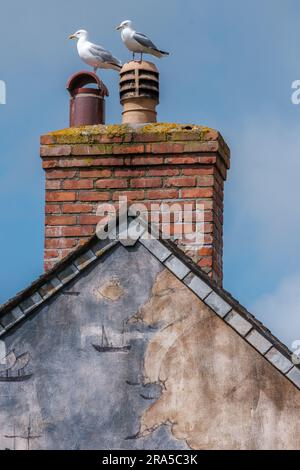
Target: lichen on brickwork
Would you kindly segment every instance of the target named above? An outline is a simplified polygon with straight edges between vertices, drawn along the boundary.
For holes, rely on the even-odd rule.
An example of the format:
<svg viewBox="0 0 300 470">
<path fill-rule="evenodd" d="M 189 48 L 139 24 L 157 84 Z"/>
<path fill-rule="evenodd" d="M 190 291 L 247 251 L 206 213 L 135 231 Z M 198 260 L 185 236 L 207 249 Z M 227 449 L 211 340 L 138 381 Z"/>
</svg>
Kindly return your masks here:
<svg viewBox="0 0 300 470">
<path fill-rule="evenodd" d="M 89 126 L 73 127 L 67 128 L 60 130 L 51 132 L 46 135 L 56 138 L 61 143 L 69 143 L 72 139 L 72 143 L 86 143 L 89 138 L 93 141 L 93 137 L 102 133 L 101 128 L 106 126 L 95 125 L 93 126 Z"/>
<path fill-rule="evenodd" d="M 186 125 L 175 123 L 154 123 L 152 124 L 148 124 L 140 128 L 138 132 L 145 133 L 156 133 L 169 134 L 173 132 L 198 132 L 201 134 L 209 132 L 211 130 L 210 128 L 192 124 L 184 124 Z"/>
<path fill-rule="evenodd" d="M 150 124 L 147 124 L 141 127 L 132 127 L 127 124 L 97 125 L 68 128 L 48 133 L 47 135 L 53 138 L 57 143 L 66 144 L 71 142 L 79 144 L 82 143 L 94 143 L 94 138 L 97 136 L 105 136 L 112 139 L 118 137 L 123 139 L 130 134 L 134 135 L 149 134 L 158 134 L 170 136 L 172 139 L 172 134 L 181 133 L 187 134 L 191 133 L 195 136 L 195 140 L 205 140 L 205 135 L 213 130 L 207 127 L 191 124 L 163 123 L 154 123 Z"/>
</svg>

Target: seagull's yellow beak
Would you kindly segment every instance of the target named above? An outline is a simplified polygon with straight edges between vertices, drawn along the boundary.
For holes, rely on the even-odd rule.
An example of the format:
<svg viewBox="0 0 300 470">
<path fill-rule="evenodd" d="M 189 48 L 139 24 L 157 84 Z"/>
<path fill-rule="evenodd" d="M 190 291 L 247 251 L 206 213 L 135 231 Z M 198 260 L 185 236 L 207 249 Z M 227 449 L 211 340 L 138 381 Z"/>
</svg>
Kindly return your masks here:
<svg viewBox="0 0 300 470">
<path fill-rule="evenodd" d="M 74 39 L 77 37 L 73 34 L 71 35 L 70 35 L 68 39 L 71 39 L 69 40 Z"/>
</svg>

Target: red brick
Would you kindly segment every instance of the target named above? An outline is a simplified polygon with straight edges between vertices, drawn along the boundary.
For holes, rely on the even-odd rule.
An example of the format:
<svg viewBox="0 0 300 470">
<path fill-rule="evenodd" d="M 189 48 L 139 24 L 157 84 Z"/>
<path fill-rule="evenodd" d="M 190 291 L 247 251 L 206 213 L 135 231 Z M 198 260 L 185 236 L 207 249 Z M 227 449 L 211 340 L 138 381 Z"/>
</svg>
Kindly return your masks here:
<svg viewBox="0 0 300 470">
<path fill-rule="evenodd" d="M 124 159 L 120 157 L 116 158 L 110 157 L 111 158 L 107 158 L 97 159 L 97 163 L 95 163 L 95 165 L 100 166 L 123 166 L 124 164 Z"/>
<path fill-rule="evenodd" d="M 96 187 L 102 189 L 117 189 L 126 188 L 128 187 L 128 183 L 127 180 L 123 179 L 106 179 L 104 180 L 98 180 L 96 183 Z"/>
<path fill-rule="evenodd" d="M 202 227 L 202 228 L 199 229 L 202 230 L 203 233 L 213 233 L 213 224 L 209 223 L 204 223 Z"/>
<path fill-rule="evenodd" d="M 57 162 L 57 160 L 50 159 L 46 158 L 48 159 L 43 159 L 42 164 L 42 168 L 46 170 L 59 166 Z"/>
<path fill-rule="evenodd" d="M 178 178 L 169 178 L 164 182 L 165 187 L 174 187 L 172 186 L 179 187 L 191 187 L 196 185 L 196 178 L 194 177 L 180 177 Z"/>
<path fill-rule="evenodd" d="M 63 189 L 92 189 L 94 184 L 92 180 L 84 179 L 80 179 L 82 180 L 65 180 L 63 183 Z"/>
<path fill-rule="evenodd" d="M 209 175 L 204 175 L 206 176 L 198 176 L 197 178 L 199 187 L 200 186 L 203 186 L 210 187 L 208 186 L 212 187 L 214 183 L 214 177 Z"/>
<path fill-rule="evenodd" d="M 135 157 L 131 159 L 125 160 L 125 165 L 144 165 L 142 166 L 149 165 L 158 165 L 163 164 L 164 161 L 162 157 Z"/>
<path fill-rule="evenodd" d="M 63 212 L 66 213 L 85 213 L 92 212 L 93 210 L 93 206 L 89 204 L 64 204 L 63 207 Z"/>
<path fill-rule="evenodd" d="M 189 233 L 193 233 L 195 230 L 193 224 L 183 224 L 178 223 L 174 224 L 170 224 L 172 225 L 166 224 L 162 224 L 162 230 L 167 233 L 170 233 L 171 235 L 175 234 L 178 235 L 182 234 L 183 235 Z"/>
<path fill-rule="evenodd" d="M 67 145 L 57 145 L 53 146 L 42 146 L 40 150 L 40 153 L 41 157 L 54 157 L 67 156 L 71 155 L 71 146 Z"/>
<path fill-rule="evenodd" d="M 187 153 L 206 152 L 217 152 L 219 148 L 219 143 L 216 141 L 211 141 L 207 142 L 203 141 L 205 142 L 189 142 L 184 144 L 184 149 L 183 151 Z"/>
<path fill-rule="evenodd" d="M 157 154 L 165 154 L 180 153 L 184 151 L 184 149 L 185 145 L 181 143 L 170 143 L 166 142 L 168 143 L 158 143 L 150 144 L 146 146 L 146 151 L 150 153 Z"/>
<path fill-rule="evenodd" d="M 198 250 L 199 254 L 199 255 L 206 256 L 211 256 L 213 253 L 213 249 L 210 247 L 204 247 Z"/>
<path fill-rule="evenodd" d="M 133 188 L 150 188 L 161 187 L 162 183 L 162 182 L 161 178 L 143 178 L 139 179 L 132 179 L 130 182 L 130 186 Z"/>
<path fill-rule="evenodd" d="M 58 250 L 50 249 L 45 249 L 44 253 L 45 257 L 45 259 L 56 258 L 59 256 L 59 252 Z"/>
<path fill-rule="evenodd" d="M 209 198 L 213 197 L 213 189 L 209 188 L 192 188 L 190 189 L 183 189 L 181 192 L 181 196 L 184 198 Z"/>
<path fill-rule="evenodd" d="M 46 177 L 48 179 L 55 179 L 74 178 L 77 172 L 76 170 L 49 170 L 48 172 L 47 170 Z"/>
<path fill-rule="evenodd" d="M 55 138 L 54 140 L 53 136 L 49 135 L 42 135 L 40 139 L 41 146 L 42 145 L 51 145 L 55 143 Z"/>
<path fill-rule="evenodd" d="M 51 192 L 47 192 L 46 195 L 46 201 L 49 202 L 58 202 L 63 201 L 61 202 L 68 201 L 75 201 L 76 197 L 76 193 L 74 192 L 57 192 L 53 191 Z"/>
<path fill-rule="evenodd" d="M 46 204 L 45 209 L 45 213 L 48 214 L 57 213 L 61 213 L 61 205 L 55 204 Z"/>
<path fill-rule="evenodd" d="M 143 200 L 145 196 L 144 190 L 136 191 L 132 190 L 134 191 L 129 191 L 115 192 L 113 193 L 112 198 L 113 201 L 117 201 L 120 197 L 127 197 L 128 200 L 132 201 L 139 200 Z"/>
<path fill-rule="evenodd" d="M 57 238 L 62 236 L 62 227 L 48 226 L 46 226 L 45 229 L 45 237 L 48 238 Z"/>
<path fill-rule="evenodd" d="M 72 148 L 72 155 L 79 156 L 90 155 L 94 156 L 95 155 L 110 155 L 113 153 L 113 149 L 112 145 L 73 145 Z"/>
<path fill-rule="evenodd" d="M 86 170 L 80 171 L 80 178 L 106 178 L 111 176 L 112 175 L 112 171 L 109 169 L 97 169 L 95 170 Z"/>
<path fill-rule="evenodd" d="M 158 168 L 160 169 L 151 169 L 147 172 L 147 176 L 163 176 L 178 176 L 180 172 L 180 170 L 178 169 L 162 168 Z"/>
<path fill-rule="evenodd" d="M 103 158 L 88 157 L 84 158 L 69 158 L 51 159 L 47 159 L 43 161 L 43 169 L 54 168 L 87 168 L 97 166 L 121 166 L 125 163 L 122 158 Z"/>
<path fill-rule="evenodd" d="M 46 225 L 55 226 L 74 225 L 76 224 L 76 216 L 69 216 L 63 215 L 60 215 L 56 216 L 47 216 L 46 219 Z"/>
<path fill-rule="evenodd" d="M 94 224 L 96 225 L 101 220 L 101 216 L 93 215 L 83 215 L 79 217 L 79 224 L 82 225 L 90 225 Z"/>
<path fill-rule="evenodd" d="M 95 232 L 95 227 L 94 225 L 90 226 L 86 225 L 84 226 L 78 226 L 62 227 L 62 236 L 69 237 L 88 236 L 92 236 Z"/>
<path fill-rule="evenodd" d="M 168 157 L 164 159 L 164 162 L 168 164 L 215 164 L 216 162 L 216 157 L 214 156 L 174 156 L 172 157 Z"/>
<path fill-rule="evenodd" d="M 150 199 L 173 199 L 178 197 L 178 191 L 174 189 L 168 189 L 170 190 L 163 189 L 160 189 L 156 190 L 149 190 L 147 193 L 147 197 Z"/>
<path fill-rule="evenodd" d="M 139 170 L 129 169 L 130 168 L 126 169 L 115 170 L 115 173 L 114 173 L 116 177 L 140 177 L 144 176 L 145 172 L 145 170 Z"/>
<path fill-rule="evenodd" d="M 144 153 L 145 150 L 144 145 L 140 144 L 138 145 L 117 145 L 113 146 L 113 154 L 135 154 Z"/>
<path fill-rule="evenodd" d="M 61 189 L 61 181 L 59 180 L 46 180 L 46 190 L 56 190 Z"/>
<path fill-rule="evenodd" d="M 212 258 L 210 257 L 205 257 L 201 259 L 200 259 L 198 263 L 199 266 L 202 267 L 212 267 L 213 261 L 212 263 Z"/>
<path fill-rule="evenodd" d="M 201 175 L 199 176 L 206 175 L 213 175 L 214 173 L 214 169 L 213 167 L 203 168 L 199 168 L 195 167 L 193 168 L 185 169 L 184 167 L 182 171 L 183 175 L 188 176 Z"/>
<path fill-rule="evenodd" d="M 106 201 L 110 200 L 111 197 L 109 193 L 107 192 L 93 192 L 89 191 L 91 192 L 79 192 L 78 195 L 78 200 L 85 202 L 92 201 L 90 202 L 97 201 Z"/>
<path fill-rule="evenodd" d="M 60 250 L 60 254 L 62 260 L 64 258 L 74 251 L 74 249 L 73 249 L 64 249 Z"/>
<path fill-rule="evenodd" d="M 58 238 L 59 239 L 52 238 L 50 239 L 46 239 L 45 242 L 45 248 L 72 248 L 76 246 L 76 240 L 72 239 Z"/>
</svg>

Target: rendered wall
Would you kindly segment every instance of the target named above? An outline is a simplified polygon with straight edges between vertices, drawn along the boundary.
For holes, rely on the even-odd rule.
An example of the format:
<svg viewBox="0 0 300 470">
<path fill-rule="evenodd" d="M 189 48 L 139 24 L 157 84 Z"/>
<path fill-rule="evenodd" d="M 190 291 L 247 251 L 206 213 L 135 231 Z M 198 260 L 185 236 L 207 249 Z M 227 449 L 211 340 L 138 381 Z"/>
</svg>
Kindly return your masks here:
<svg viewBox="0 0 300 470">
<path fill-rule="evenodd" d="M 14 381 L 0 381 L 0 448 L 35 449 L 132 449 L 136 448 L 157 449 L 256 449 L 269 448 L 288 449 L 300 447 L 299 427 L 300 407 L 300 392 L 218 317 L 213 313 L 141 246 L 128 249 L 119 246 L 83 274 L 80 278 L 4 338 L 0 345 L 1 356 L 12 351 L 19 357 L 28 352 L 31 358 L 24 373 L 28 380 Z M 105 351 L 97 351 L 92 344 L 102 347 L 102 324 L 109 343 Z"/>
</svg>

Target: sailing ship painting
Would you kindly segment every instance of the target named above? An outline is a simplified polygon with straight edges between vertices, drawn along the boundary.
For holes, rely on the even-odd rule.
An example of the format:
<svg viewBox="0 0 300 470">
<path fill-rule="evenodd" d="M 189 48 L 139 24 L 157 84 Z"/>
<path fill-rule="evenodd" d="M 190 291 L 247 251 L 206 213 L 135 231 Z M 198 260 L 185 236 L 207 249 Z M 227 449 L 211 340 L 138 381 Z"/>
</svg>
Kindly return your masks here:
<svg viewBox="0 0 300 470">
<path fill-rule="evenodd" d="M 9 435 L 4 435 L 5 438 L 13 440 L 13 449 L 10 449 L 6 448 L 6 450 L 16 450 L 17 445 L 17 440 L 25 440 L 27 444 L 26 448 L 29 452 L 31 446 L 31 442 L 36 439 L 38 439 L 42 437 L 41 435 L 36 435 L 32 434 L 32 430 L 30 418 L 29 419 L 29 420 L 27 428 L 26 433 L 20 435 L 16 434 L 16 428 L 14 424 L 13 430 L 13 434 Z"/>
<path fill-rule="evenodd" d="M 30 360 L 30 355 L 28 352 L 21 355 L 17 357 L 13 349 L 5 358 L 4 364 L 0 364 L 0 382 L 19 382 L 29 380 L 33 374 L 26 374 L 25 369 L 28 364 Z"/>
<path fill-rule="evenodd" d="M 101 341 L 100 345 L 93 344 L 93 346 L 96 350 L 97 352 L 104 353 L 126 353 L 130 351 L 131 347 L 131 345 L 125 345 L 125 340 L 124 342 L 125 334 L 125 325 L 123 322 L 122 340 L 122 344 L 119 346 L 113 345 L 113 343 L 109 341 L 104 325 L 102 323 L 102 332 Z"/>
</svg>

